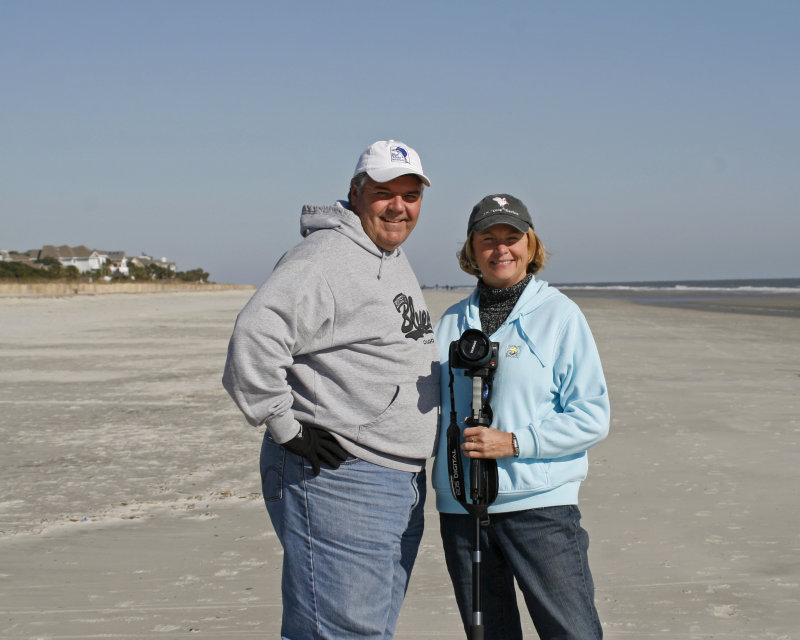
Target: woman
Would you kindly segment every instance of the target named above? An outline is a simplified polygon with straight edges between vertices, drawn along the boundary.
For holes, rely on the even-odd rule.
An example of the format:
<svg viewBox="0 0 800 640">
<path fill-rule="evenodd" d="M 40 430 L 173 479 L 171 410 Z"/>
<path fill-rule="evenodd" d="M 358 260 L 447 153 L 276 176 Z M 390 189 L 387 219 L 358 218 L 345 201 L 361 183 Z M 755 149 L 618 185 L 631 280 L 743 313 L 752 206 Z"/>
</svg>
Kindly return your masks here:
<svg viewBox="0 0 800 640">
<path fill-rule="evenodd" d="M 600 359 L 588 325 L 578 306 L 556 289 L 533 277 L 545 264 L 545 250 L 534 229 L 526 206 L 508 194 L 487 195 L 472 210 L 468 224 L 468 238 L 459 256 L 461 269 L 479 277 L 474 293 L 446 311 L 435 329 L 442 365 L 442 417 L 450 416 L 449 346 L 468 329 L 479 329 L 500 346 L 490 395 L 491 426 L 463 426 L 472 408 L 472 379 L 453 370 L 454 399 L 458 424 L 463 427 L 461 450 L 464 457 L 497 460 L 499 495 L 489 508 L 488 524 L 481 526 L 481 592 L 485 640 L 511 640 L 523 638 L 513 583 L 516 579 L 541 640 L 602 638 L 602 630 L 594 603 L 594 587 L 588 564 L 588 533 L 581 527 L 577 493 L 588 468 L 586 451 L 606 437 L 609 425 L 609 401 Z M 472 555 L 474 520 L 451 494 L 447 461 L 446 425 L 442 428 L 433 474 L 445 556 L 465 630 L 469 633 L 472 611 Z"/>
</svg>

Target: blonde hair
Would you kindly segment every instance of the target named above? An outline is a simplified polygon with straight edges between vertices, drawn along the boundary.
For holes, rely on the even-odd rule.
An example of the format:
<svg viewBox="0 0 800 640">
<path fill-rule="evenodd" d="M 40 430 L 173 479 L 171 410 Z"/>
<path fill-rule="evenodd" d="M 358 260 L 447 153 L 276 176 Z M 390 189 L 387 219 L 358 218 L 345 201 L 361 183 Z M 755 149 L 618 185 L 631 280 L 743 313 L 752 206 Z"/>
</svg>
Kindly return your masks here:
<svg viewBox="0 0 800 640">
<path fill-rule="evenodd" d="M 545 266 L 547 258 L 547 253 L 543 243 L 533 229 L 530 227 L 526 233 L 529 243 L 529 254 L 527 268 L 528 273 L 536 274 Z M 468 274 L 480 277 L 481 273 L 475 259 L 472 247 L 472 241 L 474 236 L 474 232 L 470 232 L 466 241 L 457 255 L 460 268 Z"/>
</svg>

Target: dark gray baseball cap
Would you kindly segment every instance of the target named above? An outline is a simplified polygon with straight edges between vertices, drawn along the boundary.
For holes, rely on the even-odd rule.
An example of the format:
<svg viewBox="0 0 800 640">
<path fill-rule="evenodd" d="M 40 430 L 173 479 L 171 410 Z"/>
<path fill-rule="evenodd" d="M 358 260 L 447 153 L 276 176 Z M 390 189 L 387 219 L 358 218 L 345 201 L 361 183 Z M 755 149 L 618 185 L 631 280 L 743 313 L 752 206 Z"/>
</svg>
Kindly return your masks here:
<svg viewBox="0 0 800 640">
<path fill-rule="evenodd" d="M 468 233 L 483 231 L 491 226 L 498 224 L 507 224 L 524 233 L 533 226 L 528 210 L 520 200 L 508 194 L 493 194 L 485 197 L 472 209 L 468 224 Z"/>
</svg>

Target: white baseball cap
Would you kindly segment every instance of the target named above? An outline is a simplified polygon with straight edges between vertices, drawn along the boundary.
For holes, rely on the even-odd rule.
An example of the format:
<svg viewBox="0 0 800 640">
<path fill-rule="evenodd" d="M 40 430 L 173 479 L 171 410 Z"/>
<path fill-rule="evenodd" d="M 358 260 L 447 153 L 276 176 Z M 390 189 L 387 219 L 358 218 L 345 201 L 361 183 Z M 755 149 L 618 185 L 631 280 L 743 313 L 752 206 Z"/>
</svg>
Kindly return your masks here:
<svg viewBox="0 0 800 640">
<path fill-rule="evenodd" d="M 431 182 L 424 174 L 419 156 L 415 150 L 404 143 L 392 140 L 381 140 L 374 143 L 363 152 L 358 161 L 354 174 L 365 173 L 373 180 L 380 183 L 388 182 L 400 176 L 410 174 L 417 175 L 429 187 Z"/>
</svg>

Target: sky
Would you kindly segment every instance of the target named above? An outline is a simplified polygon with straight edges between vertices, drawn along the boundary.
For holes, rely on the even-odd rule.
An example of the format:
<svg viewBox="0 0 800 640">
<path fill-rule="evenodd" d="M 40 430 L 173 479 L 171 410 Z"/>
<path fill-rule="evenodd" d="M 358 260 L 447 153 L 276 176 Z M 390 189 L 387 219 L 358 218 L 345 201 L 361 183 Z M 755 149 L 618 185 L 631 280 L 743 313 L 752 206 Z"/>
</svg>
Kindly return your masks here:
<svg viewBox="0 0 800 640">
<path fill-rule="evenodd" d="M 283 253 L 298 241 L 301 205 L 328 204 L 345 197 L 359 154 L 376 139 L 399 139 L 418 151 L 432 186 L 425 191 L 419 223 L 404 246 L 422 285 L 475 283 L 456 263 L 471 208 L 486 194 L 510 193 L 525 202 L 551 258 L 539 277 L 553 283 L 800 277 L 800 3 L 794 0 L 416 1 L 389 3 L 370 1 L 0 0 L 0 249 L 24 251 L 55 243 L 176 260 L 179 271 L 201 267 L 217 282 L 260 285 Z"/>
</svg>

